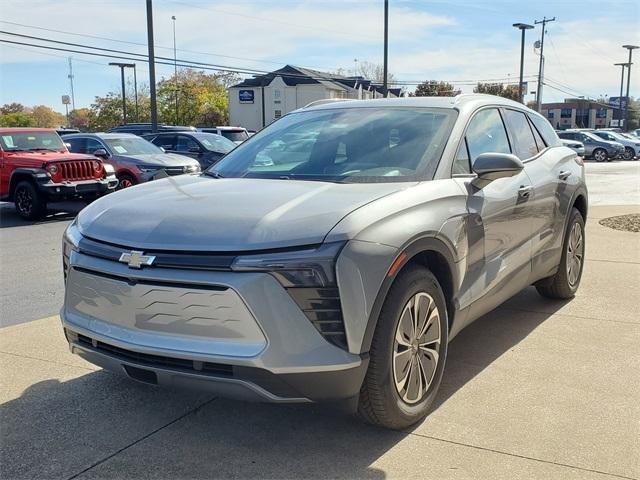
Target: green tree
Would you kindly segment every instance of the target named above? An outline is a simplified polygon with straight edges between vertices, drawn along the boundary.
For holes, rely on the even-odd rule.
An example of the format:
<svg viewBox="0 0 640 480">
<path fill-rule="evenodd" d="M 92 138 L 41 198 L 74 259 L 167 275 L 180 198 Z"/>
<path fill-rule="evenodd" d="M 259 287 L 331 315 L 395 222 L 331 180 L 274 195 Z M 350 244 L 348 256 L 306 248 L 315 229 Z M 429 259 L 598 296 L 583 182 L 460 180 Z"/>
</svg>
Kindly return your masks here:
<svg viewBox="0 0 640 480">
<path fill-rule="evenodd" d="M 65 116 L 44 105 L 38 105 L 33 107 L 31 114 L 34 127 L 51 128 L 59 127 L 65 123 Z"/>
<path fill-rule="evenodd" d="M 12 113 L 0 114 L 0 127 L 29 127 L 34 126 L 32 117 L 29 114 L 21 112 Z"/>
<path fill-rule="evenodd" d="M 513 86 L 509 85 L 505 87 L 505 85 L 501 83 L 478 83 L 474 89 L 474 93 L 482 93 L 499 96 L 513 100 L 518 101 L 518 91 L 517 86 Z"/>
<path fill-rule="evenodd" d="M 80 130 L 85 131 L 89 130 L 94 116 L 94 112 L 89 108 L 84 107 L 73 110 L 69 113 L 69 120 L 70 126 L 76 128 Z"/>
<path fill-rule="evenodd" d="M 640 101 L 631 97 L 629 103 L 629 120 L 628 125 L 626 129 L 627 131 L 636 129 L 640 128 Z"/>
<path fill-rule="evenodd" d="M 449 97 L 457 95 L 460 91 L 455 91 L 453 85 L 444 81 L 428 80 L 418 85 L 412 95 L 413 96 L 445 96 Z"/>
<path fill-rule="evenodd" d="M 186 69 L 178 72 L 177 83 L 178 111 L 177 117 L 175 107 L 176 85 L 175 75 L 159 82 L 157 90 L 158 109 L 160 118 L 166 123 L 179 125 L 212 126 L 218 124 L 224 124 L 228 122 L 228 95 L 224 84 L 229 81 L 229 77 L 225 75 L 210 74 L 190 69 Z"/>
<path fill-rule="evenodd" d="M 0 108 L 0 113 L 4 115 L 7 114 L 16 113 L 20 113 L 25 112 L 26 108 L 22 104 L 15 102 L 14 102 L 10 104 L 6 104 L 1 107 Z"/>
</svg>

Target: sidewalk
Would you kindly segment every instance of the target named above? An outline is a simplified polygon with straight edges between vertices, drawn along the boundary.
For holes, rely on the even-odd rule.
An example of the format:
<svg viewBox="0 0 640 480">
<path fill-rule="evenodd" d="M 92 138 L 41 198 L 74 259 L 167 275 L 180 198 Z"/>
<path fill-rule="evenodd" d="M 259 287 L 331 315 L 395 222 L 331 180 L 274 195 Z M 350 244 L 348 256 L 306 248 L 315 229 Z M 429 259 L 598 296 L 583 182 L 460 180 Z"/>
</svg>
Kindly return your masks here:
<svg viewBox="0 0 640 480">
<path fill-rule="evenodd" d="M 238 403 L 215 399 L 209 395 L 157 389 L 109 374 L 68 353 L 57 316 L 2 329 L 0 336 L 0 478 L 353 478 L 514 479 L 518 478 L 573 479 L 640 478 L 640 310 L 637 291 L 640 286 L 640 234 L 615 231 L 599 225 L 599 218 L 640 211 L 640 206 L 615 207 L 591 207 L 587 228 L 587 249 L 585 270 L 578 296 L 568 303 L 545 300 L 530 287 L 468 328 L 451 343 L 444 380 L 435 409 L 425 422 L 408 432 L 384 431 L 317 406 L 280 406 Z"/>
</svg>

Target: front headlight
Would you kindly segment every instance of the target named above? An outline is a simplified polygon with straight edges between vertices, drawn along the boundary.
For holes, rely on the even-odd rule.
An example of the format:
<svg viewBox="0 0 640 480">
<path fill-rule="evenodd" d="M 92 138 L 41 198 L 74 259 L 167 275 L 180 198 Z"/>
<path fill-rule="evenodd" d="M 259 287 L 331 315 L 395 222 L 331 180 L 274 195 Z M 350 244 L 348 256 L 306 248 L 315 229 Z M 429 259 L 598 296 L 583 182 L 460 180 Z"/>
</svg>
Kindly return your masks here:
<svg viewBox="0 0 640 480">
<path fill-rule="evenodd" d="M 79 251 L 79 244 L 82 237 L 77 226 L 77 220 L 74 220 L 66 229 L 63 235 L 62 249 L 63 257 L 63 274 L 65 282 L 66 283 L 68 272 L 71 253 L 73 251 Z"/>
<path fill-rule="evenodd" d="M 241 256 L 237 256 L 230 268 L 235 271 L 260 271 L 269 273 L 277 279 L 285 288 L 300 287 L 331 287 L 336 285 L 335 270 L 335 260 L 346 242 L 333 242 L 324 244 L 316 248 L 310 249 L 284 251 L 280 252 Z"/>
</svg>

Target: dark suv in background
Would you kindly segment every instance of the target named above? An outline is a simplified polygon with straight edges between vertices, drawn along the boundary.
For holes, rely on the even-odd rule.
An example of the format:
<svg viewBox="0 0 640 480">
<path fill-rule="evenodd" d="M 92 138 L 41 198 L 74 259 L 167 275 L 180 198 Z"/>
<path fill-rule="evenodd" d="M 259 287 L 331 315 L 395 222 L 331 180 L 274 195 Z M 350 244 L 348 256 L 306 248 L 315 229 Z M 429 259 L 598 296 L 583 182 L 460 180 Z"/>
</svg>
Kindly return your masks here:
<svg viewBox="0 0 640 480">
<path fill-rule="evenodd" d="M 139 136 L 153 132 L 152 123 L 129 123 L 116 126 L 109 130 L 109 133 L 130 133 Z M 187 126 L 177 126 L 158 124 L 157 129 L 158 132 L 171 131 L 196 131 L 195 127 Z"/>
<path fill-rule="evenodd" d="M 62 139 L 68 144 L 71 152 L 89 154 L 100 158 L 106 163 L 112 165 L 119 181 L 118 188 L 126 188 L 150 180 L 188 173 L 195 173 L 200 171 L 200 164 L 195 160 L 185 156 L 165 152 L 161 149 L 146 140 L 135 135 L 124 133 L 67 134 Z"/>
<path fill-rule="evenodd" d="M 143 137 L 157 146 L 163 148 L 166 152 L 175 153 L 191 157 L 198 161 L 202 169 L 207 168 L 217 162 L 225 155 L 236 147 L 235 143 L 222 136 L 210 133 L 194 132 L 161 132 L 143 135 Z"/>
</svg>

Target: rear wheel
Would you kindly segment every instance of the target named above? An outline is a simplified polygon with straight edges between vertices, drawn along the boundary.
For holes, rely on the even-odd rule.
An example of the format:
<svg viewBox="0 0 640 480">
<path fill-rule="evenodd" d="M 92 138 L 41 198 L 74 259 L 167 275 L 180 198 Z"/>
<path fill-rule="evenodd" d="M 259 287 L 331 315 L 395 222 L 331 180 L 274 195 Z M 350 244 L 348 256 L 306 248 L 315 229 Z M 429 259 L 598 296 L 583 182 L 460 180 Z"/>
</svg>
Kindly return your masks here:
<svg viewBox="0 0 640 480">
<path fill-rule="evenodd" d="M 593 156 L 597 163 L 598 162 L 603 162 L 607 160 L 607 154 L 605 150 L 600 148 L 594 149 Z"/>
<path fill-rule="evenodd" d="M 119 181 L 117 188 L 118 190 L 126 188 L 128 188 L 137 184 L 138 183 L 135 178 L 131 175 L 126 173 L 122 173 L 117 176 L 117 177 Z"/>
<path fill-rule="evenodd" d="M 536 286 L 537 291 L 543 296 L 556 299 L 568 299 L 574 296 L 579 286 L 584 264 L 585 240 L 584 220 L 580 212 L 573 207 L 564 240 L 563 251 L 557 273 L 552 277 L 538 283 Z"/>
<path fill-rule="evenodd" d="M 40 193 L 30 181 L 21 181 L 16 187 L 14 194 L 14 202 L 17 213 L 23 218 L 29 220 L 35 220 L 41 218 L 44 214 L 46 210 L 46 202 Z"/>
<path fill-rule="evenodd" d="M 358 409 L 360 415 L 370 423 L 394 429 L 405 428 L 423 419 L 434 400 L 441 381 L 447 352 L 448 328 L 446 305 L 442 290 L 437 280 L 429 270 L 420 266 L 409 266 L 398 277 L 389 292 L 382 309 L 372 342 L 369 367 L 361 390 Z"/>
</svg>

